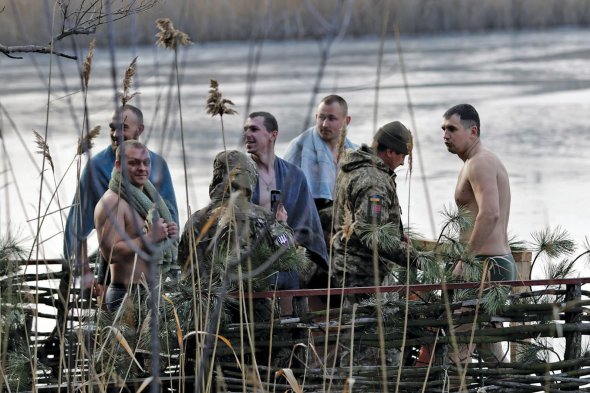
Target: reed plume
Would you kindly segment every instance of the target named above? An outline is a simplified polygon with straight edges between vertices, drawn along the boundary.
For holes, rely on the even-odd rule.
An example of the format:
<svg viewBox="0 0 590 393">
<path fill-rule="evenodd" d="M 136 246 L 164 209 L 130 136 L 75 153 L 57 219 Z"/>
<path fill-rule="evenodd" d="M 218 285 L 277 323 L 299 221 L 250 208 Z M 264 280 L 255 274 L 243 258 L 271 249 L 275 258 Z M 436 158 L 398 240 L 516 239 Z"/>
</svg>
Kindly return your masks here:
<svg viewBox="0 0 590 393">
<path fill-rule="evenodd" d="M 227 152 L 223 119 L 224 114 L 232 115 L 238 112 L 228 106 L 234 104 L 231 100 L 223 98 L 222 94 L 219 90 L 219 84 L 217 80 L 211 78 L 209 92 L 206 104 L 207 109 L 206 113 L 211 115 L 212 117 L 218 115 L 220 116 L 224 152 Z M 226 168 L 229 173 L 229 164 L 226 153 Z"/>
<path fill-rule="evenodd" d="M 174 29 L 172 21 L 168 18 L 160 18 L 155 21 L 157 26 L 160 31 L 156 35 L 157 38 L 156 45 L 164 48 L 176 50 L 179 46 L 183 46 L 191 44 L 192 42 L 187 34 L 179 30 Z"/>
<path fill-rule="evenodd" d="M 231 100 L 223 98 L 222 94 L 219 90 L 219 84 L 217 80 L 211 79 L 210 82 L 209 95 L 208 95 L 206 107 L 207 107 L 207 114 L 214 116 L 218 115 L 223 116 L 224 114 L 233 115 L 238 113 L 227 105 L 235 105 Z"/>
<path fill-rule="evenodd" d="M 344 145 L 347 135 L 347 126 L 346 121 L 343 121 L 340 132 L 337 147 L 337 157 L 336 162 L 340 162 L 339 161 L 344 149 Z"/>
<path fill-rule="evenodd" d="M 50 152 L 49 147 L 47 143 L 43 137 L 37 132 L 33 130 L 33 132 L 35 136 L 35 142 L 39 150 L 35 153 L 42 154 L 49 163 L 53 172 L 55 172 L 54 168 L 54 164 Z"/>
<path fill-rule="evenodd" d="M 136 73 L 137 69 L 137 55 L 131 62 L 125 72 L 123 83 L 123 91 L 121 95 L 121 101 L 123 106 L 133 99 L 140 92 L 135 92 L 130 94 L 130 91 L 132 80 Z"/>
<path fill-rule="evenodd" d="M 357 222 L 353 222 L 352 212 L 350 210 L 346 204 L 344 208 L 344 212 L 343 223 L 341 233 L 341 240 L 348 242 L 353 234 L 356 223 Z"/>
<path fill-rule="evenodd" d="M 86 133 L 83 137 L 78 139 L 77 151 L 76 155 L 80 156 L 83 154 L 88 152 L 93 146 L 93 140 L 99 135 L 101 127 L 96 125 L 90 132 Z"/>
<path fill-rule="evenodd" d="M 413 165 L 413 139 L 413 135 L 410 131 L 408 142 L 407 141 L 408 161 L 409 173 L 411 176 Z"/>
<path fill-rule="evenodd" d="M 94 56 L 94 51 L 96 44 L 96 40 L 95 38 L 90 42 L 89 47 L 89 52 L 87 56 L 83 65 L 83 72 L 82 74 L 84 86 L 86 90 L 88 89 L 88 85 L 91 71 L 93 56 Z"/>
</svg>

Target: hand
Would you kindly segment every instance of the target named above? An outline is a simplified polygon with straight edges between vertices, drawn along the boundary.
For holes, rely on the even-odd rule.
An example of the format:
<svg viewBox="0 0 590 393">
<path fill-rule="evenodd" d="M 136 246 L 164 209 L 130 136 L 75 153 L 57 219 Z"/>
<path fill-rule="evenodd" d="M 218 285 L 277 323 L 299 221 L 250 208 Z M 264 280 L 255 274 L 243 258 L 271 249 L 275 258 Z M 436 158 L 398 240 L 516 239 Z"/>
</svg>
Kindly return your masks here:
<svg viewBox="0 0 590 393">
<path fill-rule="evenodd" d="M 462 279 L 463 277 L 463 261 L 459 259 L 455 264 L 452 274 L 453 279 Z"/>
<path fill-rule="evenodd" d="M 168 224 L 165 223 L 163 218 L 160 218 L 150 225 L 148 229 L 147 238 L 151 240 L 155 240 L 155 242 L 160 242 L 168 237 Z"/>
<path fill-rule="evenodd" d="M 177 238 L 179 233 L 178 226 L 175 222 L 171 222 L 167 224 L 168 237 L 172 239 L 176 239 Z"/>
<path fill-rule="evenodd" d="M 94 289 L 95 297 L 98 299 L 96 300 L 101 300 L 103 297 L 105 293 L 105 287 L 103 284 L 95 283 Z"/>
<path fill-rule="evenodd" d="M 277 210 L 276 217 L 277 221 L 281 222 L 282 223 L 286 223 L 288 218 L 288 215 L 284 206 L 282 203 L 279 203 Z"/>
</svg>

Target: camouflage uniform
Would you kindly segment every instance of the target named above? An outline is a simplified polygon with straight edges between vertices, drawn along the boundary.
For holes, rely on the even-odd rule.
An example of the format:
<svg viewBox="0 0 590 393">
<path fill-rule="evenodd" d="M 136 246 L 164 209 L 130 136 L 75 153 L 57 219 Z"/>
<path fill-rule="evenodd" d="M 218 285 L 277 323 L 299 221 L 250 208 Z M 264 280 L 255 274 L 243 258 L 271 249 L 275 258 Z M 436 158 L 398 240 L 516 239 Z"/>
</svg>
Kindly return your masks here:
<svg viewBox="0 0 590 393">
<path fill-rule="evenodd" d="M 186 270 L 192 263 L 200 268 L 199 277 L 208 277 L 212 269 L 214 278 L 223 277 L 226 263 L 230 264 L 228 270 L 232 283 L 236 283 L 238 267 L 236 263 L 240 261 L 244 281 L 248 281 L 251 267 L 253 290 L 270 290 L 270 276 L 281 270 L 293 270 L 292 262 L 297 258 L 293 232 L 289 227 L 278 222 L 271 212 L 250 202 L 252 193 L 257 180 L 257 171 L 254 162 L 246 155 L 237 151 L 228 151 L 227 156 L 230 170 L 229 183 L 226 168 L 225 153 L 218 154 L 214 162 L 213 179 L 209 187 L 211 203 L 205 208 L 195 212 L 185 225 L 179 248 L 179 262 Z M 268 262 L 269 258 L 277 253 L 281 256 L 273 262 Z M 210 226 L 205 233 L 200 233 L 209 222 Z M 190 246 L 201 236 L 196 248 Z M 240 257 L 249 256 L 250 261 Z"/>
<path fill-rule="evenodd" d="M 402 242 L 403 230 L 401 222 L 401 210 L 396 192 L 395 173 L 365 144 L 357 149 L 346 151 L 340 162 L 340 170 L 336 182 L 334 211 L 335 219 L 335 229 L 333 267 L 337 284 L 341 286 L 375 286 L 373 259 L 378 257 L 379 285 L 391 271 L 395 264 L 406 266 L 406 243 Z M 370 241 L 362 240 L 368 230 L 383 235 L 389 234 L 390 242 L 377 243 L 375 251 Z M 347 229 L 344 225 L 346 211 L 350 212 L 354 226 L 348 242 L 343 236 Z"/>
</svg>

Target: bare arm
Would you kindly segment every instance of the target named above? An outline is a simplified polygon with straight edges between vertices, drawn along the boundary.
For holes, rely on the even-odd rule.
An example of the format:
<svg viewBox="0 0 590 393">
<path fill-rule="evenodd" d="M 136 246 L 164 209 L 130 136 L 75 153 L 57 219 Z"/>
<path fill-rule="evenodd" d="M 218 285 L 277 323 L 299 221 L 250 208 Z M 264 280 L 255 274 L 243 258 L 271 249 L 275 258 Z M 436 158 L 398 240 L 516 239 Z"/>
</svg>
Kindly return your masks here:
<svg viewBox="0 0 590 393">
<path fill-rule="evenodd" d="M 472 162 L 468 178 L 472 188 L 477 206 L 477 214 L 475 218 L 472 232 L 469 240 L 469 244 L 473 253 L 477 255 L 489 240 L 497 224 L 500 216 L 499 195 L 497 180 L 497 171 L 494 165 L 488 160 L 478 160 Z"/>
</svg>

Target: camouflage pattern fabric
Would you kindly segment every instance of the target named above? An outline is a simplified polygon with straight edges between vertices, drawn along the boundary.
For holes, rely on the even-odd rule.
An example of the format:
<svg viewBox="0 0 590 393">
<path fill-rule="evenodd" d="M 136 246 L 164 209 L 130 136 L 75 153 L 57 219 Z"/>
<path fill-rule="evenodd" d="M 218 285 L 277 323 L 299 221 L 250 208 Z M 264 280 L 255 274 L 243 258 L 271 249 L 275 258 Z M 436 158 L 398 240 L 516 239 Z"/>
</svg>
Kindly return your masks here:
<svg viewBox="0 0 590 393">
<path fill-rule="evenodd" d="M 357 149 L 346 151 L 340 162 L 340 170 L 336 182 L 334 211 L 335 219 L 335 235 L 333 239 L 334 255 L 332 263 L 337 284 L 341 286 L 369 286 L 376 285 L 373 260 L 377 260 L 379 276 L 378 285 L 389 274 L 395 264 L 406 266 L 405 243 L 401 242 L 401 212 L 396 190 L 395 175 L 378 156 L 374 154 L 368 146 L 363 145 Z M 372 246 L 362 239 L 368 231 L 373 231 L 376 238 L 389 232 L 394 243 L 386 244 L 377 242 Z M 345 224 L 346 213 L 350 215 L 349 223 Z M 353 229 L 349 233 L 350 221 Z"/>
<path fill-rule="evenodd" d="M 205 208 L 194 213 L 185 225 L 179 246 L 179 262 L 185 271 L 192 267 L 198 267 L 200 278 L 206 278 L 213 272 L 213 279 L 221 279 L 227 270 L 233 284 L 238 280 L 238 263 L 244 255 L 250 256 L 241 262 L 242 278 L 246 281 L 252 276 L 254 290 L 270 290 L 270 276 L 281 270 L 295 270 L 293 264 L 297 257 L 293 232 L 289 227 L 278 222 L 270 211 L 251 203 L 252 188 L 256 185 L 256 166 L 248 156 L 237 151 L 224 152 L 215 157 L 213 179 L 210 185 L 211 203 Z"/>
</svg>

